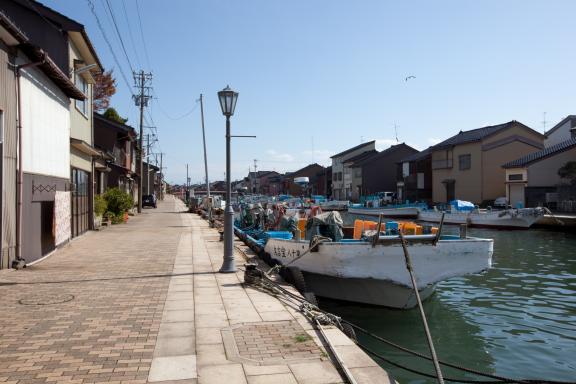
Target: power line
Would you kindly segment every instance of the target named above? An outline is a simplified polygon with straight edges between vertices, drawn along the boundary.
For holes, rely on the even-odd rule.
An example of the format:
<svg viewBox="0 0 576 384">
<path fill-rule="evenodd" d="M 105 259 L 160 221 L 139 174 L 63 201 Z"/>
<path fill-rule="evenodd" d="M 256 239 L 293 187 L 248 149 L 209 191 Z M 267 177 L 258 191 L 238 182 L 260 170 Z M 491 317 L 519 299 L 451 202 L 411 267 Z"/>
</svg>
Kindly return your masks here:
<svg viewBox="0 0 576 384">
<path fill-rule="evenodd" d="M 92 0 L 86 0 L 91 11 L 96 20 L 99 29 L 110 51 L 115 62 L 126 85 L 128 90 L 133 97 L 134 95 L 132 91 L 131 86 L 127 78 L 111 44 L 107 36 L 100 20 L 95 10 Z"/>
<path fill-rule="evenodd" d="M 122 7 L 124 15 L 127 25 L 129 33 L 130 41 L 131 41 L 133 50 L 136 57 L 137 63 L 140 67 L 142 67 L 139 55 L 138 54 L 132 32 L 132 28 L 129 19 L 125 4 L 125 0 L 121 0 Z"/>
<path fill-rule="evenodd" d="M 128 55 L 121 35 L 118 26 L 111 6 L 109 0 L 105 0 L 105 2 L 111 15 L 114 27 L 121 44 L 121 47 L 124 54 L 129 65 L 131 71 L 134 72 L 134 67 L 133 67 Z"/>
<path fill-rule="evenodd" d="M 160 103 L 158 98 L 156 97 L 155 99 L 158 106 L 160 110 L 168 119 L 173 120 L 180 120 L 190 115 L 197 109 L 199 105 L 198 100 L 196 100 L 196 104 L 189 110 L 181 115 L 180 114 L 177 118 L 172 116 L 167 112 L 166 112 Z"/>
<path fill-rule="evenodd" d="M 149 67 L 151 69 L 152 67 L 150 63 L 148 52 L 145 38 L 144 37 L 143 26 L 141 16 L 140 7 L 138 1 L 139 0 L 135 0 L 138 18 L 140 29 L 140 33 L 144 49 L 146 60 Z"/>
</svg>

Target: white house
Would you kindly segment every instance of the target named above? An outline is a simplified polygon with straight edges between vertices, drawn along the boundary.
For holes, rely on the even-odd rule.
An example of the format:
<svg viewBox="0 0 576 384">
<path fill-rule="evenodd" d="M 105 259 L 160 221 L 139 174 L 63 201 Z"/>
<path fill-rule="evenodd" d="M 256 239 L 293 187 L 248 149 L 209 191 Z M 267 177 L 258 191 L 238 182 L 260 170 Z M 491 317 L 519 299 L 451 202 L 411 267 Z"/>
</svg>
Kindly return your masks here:
<svg viewBox="0 0 576 384">
<path fill-rule="evenodd" d="M 375 141 L 371 141 L 359 145 L 339 153 L 331 157 L 332 161 L 332 197 L 336 200 L 347 200 L 351 198 L 352 186 L 352 176 L 347 174 L 346 181 L 344 175 L 345 171 L 344 163 L 349 159 L 368 151 L 375 151 Z"/>
<path fill-rule="evenodd" d="M 569 115 L 562 120 L 547 132 L 545 134 L 546 137 L 545 142 L 545 147 L 550 147 L 565 141 L 576 137 L 576 115 Z"/>
<path fill-rule="evenodd" d="M 23 259 L 28 262 L 38 259 L 50 252 L 59 244 L 70 238 L 70 106 L 70 98 L 81 100 L 85 98 L 84 94 L 76 88 L 68 76 L 61 70 L 44 50 L 30 42 L 28 38 L 4 13 L 0 12 L 0 26 L 12 39 L 2 39 L 3 43 L 15 50 L 16 54 L 12 56 L 10 65 L 14 68 L 11 75 L 15 77 L 17 103 L 11 112 L 18 123 L 14 132 L 7 132 L 7 135 L 18 137 L 15 168 L 16 193 L 13 199 L 1 203 L 16 205 L 15 215 L 20 218 L 16 227 L 16 259 Z"/>
</svg>

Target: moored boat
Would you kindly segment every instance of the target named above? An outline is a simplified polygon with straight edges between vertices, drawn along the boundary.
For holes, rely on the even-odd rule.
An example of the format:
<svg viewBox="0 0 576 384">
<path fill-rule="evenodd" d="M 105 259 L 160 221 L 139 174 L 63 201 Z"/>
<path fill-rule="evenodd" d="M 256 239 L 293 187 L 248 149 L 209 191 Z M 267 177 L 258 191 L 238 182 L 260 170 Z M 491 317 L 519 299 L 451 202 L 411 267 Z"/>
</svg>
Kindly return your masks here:
<svg viewBox="0 0 576 384">
<path fill-rule="evenodd" d="M 526 229 L 530 227 L 540 219 L 545 213 L 544 209 L 536 208 L 512 208 L 514 209 L 496 210 L 482 210 L 476 209 L 469 211 L 453 211 L 444 212 L 437 210 L 420 210 L 418 217 L 419 220 L 433 223 L 439 223 L 444 213 L 444 223 L 449 224 L 466 224 L 470 226 L 481 227 L 513 228 Z"/>
<path fill-rule="evenodd" d="M 268 235 L 264 232 L 259 241 L 238 229 L 240 237 L 253 244 L 258 244 L 259 252 L 265 260 L 296 267 L 302 271 L 308 287 L 318 296 L 335 299 L 402 309 L 414 307 L 416 302 L 399 235 L 382 227 L 377 239 L 372 236 L 365 236 L 359 239 L 342 239 L 341 218 L 337 212 L 330 212 L 309 219 L 307 227 L 308 240 L 293 240 L 286 236 Z M 437 283 L 448 278 L 481 272 L 491 267 L 493 248 L 493 240 L 470 237 L 446 236 L 433 233 L 425 234 L 404 235 L 417 279 L 420 296 L 424 300 L 433 293 Z M 315 242 L 317 234 L 324 236 L 330 235 L 332 241 Z"/>
<path fill-rule="evenodd" d="M 378 216 L 383 215 L 384 217 L 401 218 L 417 218 L 419 213 L 419 208 L 416 206 L 392 206 L 388 207 L 386 206 L 373 208 L 369 207 L 352 207 L 352 206 L 348 209 L 348 213 L 357 215 Z"/>
<path fill-rule="evenodd" d="M 348 209 L 349 209 L 349 201 L 345 200 L 337 201 L 339 200 L 331 200 L 329 201 L 325 201 L 321 202 L 318 204 L 322 209 L 324 211 L 344 211 Z"/>
</svg>

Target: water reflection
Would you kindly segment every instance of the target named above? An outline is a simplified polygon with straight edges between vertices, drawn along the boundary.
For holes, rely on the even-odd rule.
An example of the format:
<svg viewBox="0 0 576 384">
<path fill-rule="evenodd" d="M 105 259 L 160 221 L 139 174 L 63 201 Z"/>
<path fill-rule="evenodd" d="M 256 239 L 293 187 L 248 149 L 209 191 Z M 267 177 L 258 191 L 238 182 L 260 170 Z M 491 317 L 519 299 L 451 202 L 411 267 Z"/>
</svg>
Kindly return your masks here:
<svg viewBox="0 0 576 384">
<path fill-rule="evenodd" d="M 576 235 L 537 229 L 525 231 L 503 231 L 484 229 L 470 229 L 470 235 L 495 239 L 494 265 L 492 269 L 483 274 L 450 279 L 438 285 L 437 293 L 424 304 L 439 356 L 445 360 L 506 376 L 555 380 L 573 380 L 576 375 L 576 254 Z M 344 317 L 384 337 L 421 352 L 427 353 L 424 333 L 416 310 L 401 311 L 324 301 L 323 305 Z M 430 362 L 412 358 L 362 338 L 362 342 L 383 352 L 391 359 L 427 372 L 434 371 Z M 402 383 L 430 383 L 435 382 L 392 367 L 385 366 Z M 459 228 L 445 225 L 445 233 L 456 233 Z M 352 222 L 354 218 L 344 214 L 345 222 Z M 446 375 L 457 376 L 454 372 L 446 371 Z"/>
<path fill-rule="evenodd" d="M 457 364 L 465 364 L 471 368 L 490 372 L 494 363 L 481 336 L 481 328 L 469 321 L 460 313 L 433 296 L 424 304 L 428 318 L 430 330 L 435 340 L 436 351 L 440 359 Z M 428 355 L 429 351 L 418 310 L 396 310 L 370 306 L 364 306 L 327 300 L 323 299 L 321 303 L 322 307 L 386 339 Z M 432 363 L 385 345 L 361 334 L 357 334 L 360 343 L 383 354 L 387 358 L 395 362 L 430 374 L 434 373 Z M 414 374 L 383 364 L 384 368 L 391 371 L 396 380 L 402 383 L 414 383 L 435 382 L 424 378 L 419 378 Z M 474 379 L 474 375 L 467 375 L 449 368 L 443 368 L 444 375 L 451 377 Z"/>
</svg>

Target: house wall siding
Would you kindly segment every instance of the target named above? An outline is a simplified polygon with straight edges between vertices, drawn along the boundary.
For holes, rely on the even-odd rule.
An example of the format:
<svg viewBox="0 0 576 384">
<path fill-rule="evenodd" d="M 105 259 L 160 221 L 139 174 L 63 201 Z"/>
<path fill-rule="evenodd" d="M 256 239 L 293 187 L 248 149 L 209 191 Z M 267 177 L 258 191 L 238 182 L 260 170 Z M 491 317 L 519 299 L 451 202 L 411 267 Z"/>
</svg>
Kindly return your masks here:
<svg viewBox="0 0 576 384">
<path fill-rule="evenodd" d="M 15 258 L 16 232 L 16 180 L 17 158 L 17 138 L 16 121 L 17 101 L 15 73 L 9 69 L 13 59 L 8 53 L 8 49 L 0 40 L 0 85 L 0 109 L 3 115 L 3 124 L 4 130 L 3 134 L 2 175 L 2 186 L 1 239 L 2 247 L 0 257 L 0 269 L 9 267 Z"/>
<path fill-rule="evenodd" d="M 559 127 L 553 132 L 549 134 L 545 141 L 545 146 L 548 147 L 558 144 L 571 138 L 571 130 L 576 124 L 576 119 L 570 119 Z"/>
<path fill-rule="evenodd" d="M 458 199 L 479 203 L 482 198 L 481 164 L 482 159 L 481 152 L 481 144 L 477 142 L 467 144 L 459 145 L 453 148 L 448 156 L 452 156 L 452 168 L 446 169 L 433 169 L 432 184 L 433 182 L 433 201 L 447 203 L 446 189 L 443 181 L 449 179 L 455 179 L 455 198 Z M 471 155 L 470 170 L 459 170 L 459 155 Z M 432 152 L 432 163 L 446 158 L 446 150 Z"/>
<path fill-rule="evenodd" d="M 576 148 L 572 148 L 572 149 L 559 153 L 554 156 L 545 159 L 532 164 L 528 166 L 528 187 L 554 187 L 562 181 L 558 175 L 558 169 L 560 168 L 569 161 L 576 161 Z"/>
<path fill-rule="evenodd" d="M 481 141 L 485 145 L 492 144 L 506 139 L 511 136 L 520 136 L 535 142 L 543 146 L 543 142 L 544 138 L 541 134 L 520 124 L 516 124 L 502 131 L 485 138 Z"/>
<path fill-rule="evenodd" d="M 543 145 L 543 135 L 518 123 L 495 134 L 489 136 L 478 142 L 456 145 L 452 150 L 452 169 L 433 169 L 433 202 L 447 202 L 446 189 L 442 181 L 448 179 L 455 179 L 455 198 L 469 201 L 478 204 L 486 200 L 492 200 L 502 196 L 506 196 L 505 177 L 505 170 L 501 168 L 504 163 L 511 161 L 530 153 L 540 150 Z M 459 155 L 471 154 L 471 169 L 462 171 L 459 168 Z M 432 152 L 432 162 L 433 168 L 437 161 L 446 157 L 446 149 Z"/>
<path fill-rule="evenodd" d="M 539 150 L 539 148 L 517 141 L 482 152 L 483 162 L 482 176 L 483 180 L 482 187 L 482 200 L 493 200 L 499 197 L 506 196 L 506 173 L 502 165 L 508 162 L 528 154 Z"/>
<path fill-rule="evenodd" d="M 21 5 L 14 1 L 4 0 L 0 2 L 0 8 L 26 35 L 30 39 L 32 43 L 41 47 L 49 53 L 50 57 L 59 68 L 65 73 L 67 73 L 68 67 L 68 48 L 64 37 L 65 32 L 61 31 L 54 25 L 50 26 L 43 17 L 33 10 Z"/>
<path fill-rule="evenodd" d="M 92 157 L 82 152 L 75 148 L 70 147 L 70 165 L 75 168 L 81 169 L 87 172 L 92 172 Z"/>
<path fill-rule="evenodd" d="M 70 110 L 71 128 L 70 137 L 84 141 L 93 146 L 92 121 L 92 77 L 86 72 L 80 75 L 87 83 L 88 89 L 86 102 L 87 104 L 87 111 L 86 115 L 79 110 L 76 106 L 76 102 L 72 101 L 70 104 Z M 69 64 L 71 69 L 74 69 L 74 59 L 83 60 L 74 44 L 70 40 L 69 48 L 70 52 L 69 54 L 70 60 Z M 74 82 L 75 80 L 74 76 L 70 79 Z"/>
<path fill-rule="evenodd" d="M 376 155 L 374 159 L 361 165 L 362 171 L 362 194 L 367 195 L 379 192 L 393 192 L 397 190 L 397 163 L 408 156 L 418 152 L 418 151 L 410 147 L 402 145 L 384 156 Z"/>
<path fill-rule="evenodd" d="M 23 133 L 22 137 L 23 151 L 23 171 L 25 172 L 69 179 L 70 151 L 70 132 L 69 99 L 45 75 L 33 67 L 22 71 L 21 83 L 22 115 Z"/>
<path fill-rule="evenodd" d="M 356 150 L 341 156 L 332 159 L 332 193 L 334 199 L 346 199 L 345 191 L 347 187 L 351 189 L 351 178 L 348 185 L 345 184 L 344 178 L 344 174 L 341 181 L 335 179 L 334 175 L 339 172 L 345 173 L 343 164 L 346 160 L 361 154 L 368 151 L 375 150 L 375 142 L 370 145 L 366 145 L 361 147 Z"/>
</svg>

